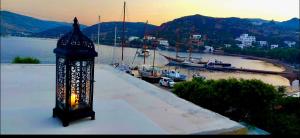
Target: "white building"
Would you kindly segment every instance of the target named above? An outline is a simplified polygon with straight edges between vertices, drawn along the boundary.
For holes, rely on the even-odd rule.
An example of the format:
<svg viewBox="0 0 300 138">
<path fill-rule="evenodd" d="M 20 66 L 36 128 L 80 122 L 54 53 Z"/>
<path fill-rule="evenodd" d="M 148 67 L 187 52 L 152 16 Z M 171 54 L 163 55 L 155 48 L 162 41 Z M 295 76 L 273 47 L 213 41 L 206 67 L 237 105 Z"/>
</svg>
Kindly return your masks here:
<svg viewBox="0 0 300 138">
<path fill-rule="evenodd" d="M 288 47 L 292 47 L 296 45 L 296 42 L 292 41 L 284 41 L 285 45 L 286 43 Z"/>
<path fill-rule="evenodd" d="M 256 41 L 256 40 L 255 36 L 250 36 L 247 34 L 241 34 L 243 35 L 239 35 L 241 36 L 237 38 L 234 40 L 240 41 L 243 45 L 243 47 L 248 47 L 252 46 L 252 43 Z"/>
<path fill-rule="evenodd" d="M 267 46 L 268 42 L 267 44 L 267 41 L 258 41 L 259 45 L 262 47 Z"/>
<path fill-rule="evenodd" d="M 211 46 L 203 46 L 205 47 L 205 51 L 204 49 L 203 52 L 208 53 L 212 53 L 214 50 L 215 49 Z"/>
<path fill-rule="evenodd" d="M 270 46 L 271 48 L 272 49 L 280 47 L 278 45 L 278 44 L 274 44 Z"/>
<path fill-rule="evenodd" d="M 157 37 L 149 36 L 145 36 L 145 38 L 143 39 L 150 40 L 155 40 L 156 38 Z"/>
<path fill-rule="evenodd" d="M 224 44 L 226 48 L 231 47 L 231 44 Z"/>
<path fill-rule="evenodd" d="M 158 39 L 159 45 L 168 46 L 169 46 L 168 40 L 166 40 L 160 39 L 159 41 Z"/>
<path fill-rule="evenodd" d="M 201 39 L 201 35 L 192 35 L 192 38 L 196 40 L 200 40 Z"/>
<path fill-rule="evenodd" d="M 242 49 L 245 47 L 244 44 L 237 44 L 238 47 Z"/>
<path fill-rule="evenodd" d="M 135 36 L 130 36 L 128 39 L 129 42 L 134 40 L 138 40 L 140 38 Z"/>
</svg>

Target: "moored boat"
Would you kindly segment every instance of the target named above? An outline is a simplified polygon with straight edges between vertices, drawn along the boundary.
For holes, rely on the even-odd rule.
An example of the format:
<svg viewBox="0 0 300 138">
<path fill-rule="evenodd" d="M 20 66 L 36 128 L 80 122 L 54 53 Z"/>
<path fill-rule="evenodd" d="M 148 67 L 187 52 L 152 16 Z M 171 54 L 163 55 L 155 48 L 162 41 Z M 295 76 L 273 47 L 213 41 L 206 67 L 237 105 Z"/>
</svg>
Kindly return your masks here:
<svg viewBox="0 0 300 138">
<path fill-rule="evenodd" d="M 151 66 L 147 66 L 143 65 L 144 66 L 139 67 L 138 71 L 141 77 L 141 79 L 151 83 L 158 83 L 161 77 L 162 77 L 162 73 L 160 69 L 161 68 Z"/>
</svg>

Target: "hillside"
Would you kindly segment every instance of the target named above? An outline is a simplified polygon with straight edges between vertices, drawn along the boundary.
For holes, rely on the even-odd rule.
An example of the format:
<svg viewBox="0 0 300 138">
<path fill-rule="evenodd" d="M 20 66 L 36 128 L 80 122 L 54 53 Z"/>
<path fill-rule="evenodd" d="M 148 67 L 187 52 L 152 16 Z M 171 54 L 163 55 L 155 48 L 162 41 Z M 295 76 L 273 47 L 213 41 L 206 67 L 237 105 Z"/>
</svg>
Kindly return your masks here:
<svg viewBox="0 0 300 138">
<path fill-rule="evenodd" d="M 43 20 L 27 16 L 11 12 L 7 11 L 0 11 L 1 13 L 1 35 L 15 35 L 28 36 L 34 33 L 42 32 L 43 31 L 57 27 L 61 26 L 65 26 L 70 25 L 70 23 L 60 22 Z"/>
<path fill-rule="evenodd" d="M 72 26 L 70 25 L 67 26 L 65 25 L 61 26 L 60 26 L 53 28 L 40 32 L 32 34 L 31 36 L 35 37 L 50 38 L 58 38 L 62 35 L 72 30 Z"/>
<path fill-rule="evenodd" d="M 161 25 L 157 30 L 151 34 L 168 39 L 173 46 L 175 40 L 185 43 L 190 35 L 195 34 L 200 34 L 206 37 L 205 43 L 209 45 L 220 45 L 226 43 L 233 43 L 235 38 L 237 38 L 240 34 L 245 33 L 256 36 L 257 40 L 266 40 L 272 43 L 281 43 L 285 40 L 295 41 L 299 42 L 299 29 L 290 28 L 288 29 L 281 25 L 288 23 L 280 22 L 268 21 L 255 19 L 251 19 L 253 20 L 230 17 L 232 18 L 217 18 L 199 15 L 200 14 L 195 15 L 182 17 L 168 22 Z M 261 23 L 259 26 L 252 21 L 260 21 Z"/>
<path fill-rule="evenodd" d="M 114 34 L 115 26 L 117 26 L 117 36 L 120 37 L 122 36 L 122 22 L 104 22 L 100 24 L 100 35 L 102 39 L 114 39 Z M 142 37 L 144 34 L 145 23 L 137 22 L 125 22 L 125 37 L 134 36 Z M 83 33 L 90 37 L 92 35 L 97 35 L 98 31 L 98 24 L 94 24 L 96 25 L 93 25 L 84 29 L 83 28 Z M 149 24 L 148 24 L 146 28 L 148 33 L 149 32 L 154 30 L 158 27 L 157 26 Z"/>
<path fill-rule="evenodd" d="M 298 29 L 299 31 L 300 27 L 300 19 L 298 18 L 293 18 L 287 21 L 284 21 L 279 23 L 279 26 L 285 27 L 291 29 Z"/>
</svg>

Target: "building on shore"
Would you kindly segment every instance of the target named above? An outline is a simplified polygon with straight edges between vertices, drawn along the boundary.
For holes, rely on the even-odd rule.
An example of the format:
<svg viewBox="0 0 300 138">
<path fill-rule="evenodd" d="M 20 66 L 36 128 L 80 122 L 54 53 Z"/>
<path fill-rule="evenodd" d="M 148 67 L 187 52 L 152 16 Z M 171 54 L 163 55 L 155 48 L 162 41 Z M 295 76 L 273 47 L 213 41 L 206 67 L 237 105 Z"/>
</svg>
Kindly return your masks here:
<svg viewBox="0 0 300 138">
<path fill-rule="evenodd" d="M 202 36 L 198 34 L 194 34 L 196 35 L 192 35 L 192 39 L 196 40 L 200 40 Z"/>
<path fill-rule="evenodd" d="M 243 49 L 243 48 L 247 47 L 251 47 L 254 41 L 255 43 L 256 41 L 256 37 L 255 36 L 251 36 L 247 34 L 243 34 L 241 35 L 237 38 L 234 40 L 239 41 L 242 43 L 237 45 L 239 46 L 239 47 Z"/>
<path fill-rule="evenodd" d="M 271 46 L 270 44 L 270 49 L 278 48 L 280 46 L 277 44 L 272 44 Z"/>
<path fill-rule="evenodd" d="M 130 36 L 128 39 L 129 43 L 130 42 L 134 40 L 139 40 L 139 37 L 134 36 Z"/>
<path fill-rule="evenodd" d="M 206 48 L 202 51 L 206 53 L 210 53 L 214 52 L 214 48 L 211 46 L 203 46 Z"/>
<path fill-rule="evenodd" d="M 158 39 L 158 41 L 160 46 L 168 47 L 169 45 L 169 44 L 168 40 L 162 39 Z"/>
<path fill-rule="evenodd" d="M 146 40 L 155 40 L 157 38 L 149 35 L 148 35 L 143 38 Z"/>
<path fill-rule="evenodd" d="M 224 44 L 225 47 L 228 48 L 232 46 L 231 44 Z"/>
<path fill-rule="evenodd" d="M 268 46 L 268 45 L 267 41 L 258 41 L 259 46 L 264 47 Z"/>
<path fill-rule="evenodd" d="M 287 46 L 291 48 L 292 47 L 296 45 L 296 42 L 294 41 L 284 41 L 284 42 Z"/>
</svg>

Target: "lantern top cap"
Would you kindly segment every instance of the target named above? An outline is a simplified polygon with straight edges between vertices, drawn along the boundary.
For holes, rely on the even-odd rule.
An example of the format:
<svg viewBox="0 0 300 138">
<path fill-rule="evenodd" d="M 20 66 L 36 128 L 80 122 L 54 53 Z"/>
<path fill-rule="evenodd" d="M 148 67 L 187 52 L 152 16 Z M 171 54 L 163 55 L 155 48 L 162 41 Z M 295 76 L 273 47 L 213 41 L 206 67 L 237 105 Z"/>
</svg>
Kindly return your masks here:
<svg viewBox="0 0 300 138">
<path fill-rule="evenodd" d="M 95 47 L 92 41 L 87 37 L 80 31 L 80 26 L 76 17 L 74 17 L 73 22 L 73 30 L 65 34 L 59 39 L 57 43 L 57 47 L 54 51 L 54 53 L 67 56 L 86 57 L 95 57 L 97 56 L 97 52 L 95 51 Z"/>
<path fill-rule="evenodd" d="M 74 21 L 73 26 L 73 30 L 75 31 L 79 31 L 80 30 L 79 27 L 80 29 L 79 24 L 76 16 L 73 20 Z"/>
</svg>

